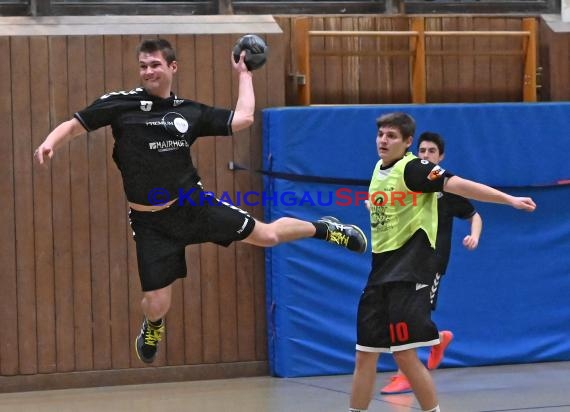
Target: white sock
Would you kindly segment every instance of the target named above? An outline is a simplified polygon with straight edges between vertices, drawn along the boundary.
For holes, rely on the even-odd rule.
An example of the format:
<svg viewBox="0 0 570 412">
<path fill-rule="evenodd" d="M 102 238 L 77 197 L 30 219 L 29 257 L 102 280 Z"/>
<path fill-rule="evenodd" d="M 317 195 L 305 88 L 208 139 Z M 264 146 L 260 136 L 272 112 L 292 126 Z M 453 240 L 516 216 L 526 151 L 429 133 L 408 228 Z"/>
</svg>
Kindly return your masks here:
<svg viewBox="0 0 570 412">
<path fill-rule="evenodd" d="M 434 408 L 429 410 L 423 411 L 426 412 L 441 412 L 440 409 L 439 405 L 438 405 Z"/>
<path fill-rule="evenodd" d="M 349 408 L 349 412 L 367 412 L 367 409 L 361 409 L 353 408 Z"/>
</svg>

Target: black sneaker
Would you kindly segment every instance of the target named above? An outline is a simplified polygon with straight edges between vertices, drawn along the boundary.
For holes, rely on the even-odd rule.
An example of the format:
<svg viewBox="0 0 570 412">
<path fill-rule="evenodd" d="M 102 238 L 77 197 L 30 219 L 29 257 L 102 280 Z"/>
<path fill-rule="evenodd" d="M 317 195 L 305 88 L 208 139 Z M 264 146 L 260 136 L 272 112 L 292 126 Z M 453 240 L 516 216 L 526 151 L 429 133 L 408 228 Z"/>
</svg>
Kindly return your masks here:
<svg viewBox="0 0 570 412">
<path fill-rule="evenodd" d="M 145 317 L 143 322 L 140 334 L 137 337 L 135 342 L 136 354 L 140 360 L 146 363 L 152 363 L 156 355 L 158 348 L 158 344 L 161 340 L 162 336 L 165 331 L 165 326 L 164 321 L 158 326 L 154 326 L 149 323 Z"/>
<path fill-rule="evenodd" d="M 364 233 L 358 226 L 349 224 L 342 224 L 337 218 L 330 216 L 321 217 L 318 222 L 325 223 L 328 230 L 326 241 L 336 244 L 358 253 L 365 253 L 367 249 L 367 239 Z"/>
</svg>

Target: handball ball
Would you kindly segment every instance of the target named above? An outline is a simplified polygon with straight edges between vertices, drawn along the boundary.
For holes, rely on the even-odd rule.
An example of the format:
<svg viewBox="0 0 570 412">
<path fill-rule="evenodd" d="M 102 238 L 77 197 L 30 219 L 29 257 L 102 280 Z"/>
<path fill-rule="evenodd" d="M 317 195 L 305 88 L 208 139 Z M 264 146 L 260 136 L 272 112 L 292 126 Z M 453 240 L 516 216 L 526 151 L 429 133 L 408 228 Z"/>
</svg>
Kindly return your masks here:
<svg viewBox="0 0 570 412">
<path fill-rule="evenodd" d="M 251 71 L 261 68 L 265 63 L 267 59 L 268 46 L 262 38 L 254 34 L 247 34 L 238 39 L 233 49 L 233 54 L 236 64 L 239 60 L 241 51 L 245 50 L 245 56 L 244 61 L 247 68 Z"/>
</svg>

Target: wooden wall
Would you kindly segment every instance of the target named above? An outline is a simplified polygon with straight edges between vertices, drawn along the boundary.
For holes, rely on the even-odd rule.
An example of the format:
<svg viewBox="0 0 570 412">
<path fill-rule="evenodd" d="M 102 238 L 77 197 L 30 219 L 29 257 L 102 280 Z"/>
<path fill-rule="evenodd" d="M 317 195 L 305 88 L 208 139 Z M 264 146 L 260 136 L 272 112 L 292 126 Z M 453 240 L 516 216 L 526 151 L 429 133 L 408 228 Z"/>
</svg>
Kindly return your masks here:
<svg viewBox="0 0 570 412">
<path fill-rule="evenodd" d="M 543 79 L 541 93 L 543 100 L 548 101 L 570 101 L 570 22 L 563 25 L 559 24 L 549 24 L 544 21 L 541 24 L 541 31 L 540 56 L 543 70 L 541 76 Z M 557 26 L 564 26 L 564 31 L 560 30 L 556 30 Z"/>
<path fill-rule="evenodd" d="M 136 357 L 132 344 L 141 326 L 140 291 L 135 252 L 120 175 L 111 158 L 113 140 L 109 130 L 102 129 L 80 137 L 59 149 L 48 168 L 32 162 L 32 153 L 54 126 L 70 118 L 74 112 L 110 90 L 130 90 L 138 85 L 138 66 L 135 50 L 141 36 L 26 36 L 0 37 L 1 71 L 0 150 L 0 265 L 1 269 L 0 308 L 6 329 L 0 340 L 0 391 L 30 389 L 88 384 L 102 384 L 266 374 L 267 364 L 263 250 L 243 244 L 222 248 L 209 244 L 187 248 L 188 278 L 175 284 L 172 308 L 167 317 L 167 335 L 154 366 L 169 366 L 175 369 L 151 368 L 138 378 L 120 371 L 145 367 Z M 202 138 L 191 149 L 206 188 L 218 193 L 262 189 L 260 176 L 245 171 L 235 172 L 228 170 L 230 160 L 254 170 L 261 167 L 261 108 L 284 105 L 281 35 L 266 35 L 272 46 L 272 60 L 254 75 L 258 111 L 254 127 L 231 138 Z M 230 65 L 230 52 L 237 35 L 165 35 L 177 49 L 179 65 L 175 88 L 177 95 L 224 107 L 234 107 L 237 96 L 237 78 Z M 82 371 L 99 372 L 86 381 L 70 378 L 69 373 Z M 262 208 L 248 208 L 256 218 L 263 218 Z"/>
<path fill-rule="evenodd" d="M 388 38 L 361 37 L 357 38 L 312 37 L 310 48 L 315 54 L 311 59 L 311 104 L 366 104 L 407 103 L 411 102 L 410 61 L 408 55 L 390 56 L 373 56 L 376 52 L 399 51 L 404 53 L 409 50 L 409 41 L 406 37 Z M 434 37 L 426 39 L 427 103 L 476 102 L 499 102 L 522 101 L 523 77 L 523 55 L 516 55 L 524 48 L 520 37 L 477 37 L 448 38 Z M 425 31 L 476 31 L 480 30 L 501 31 L 521 31 L 522 18 L 530 16 L 464 15 L 425 15 Z M 553 90 L 540 90 L 545 96 L 543 100 L 563 100 L 568 98 L 568 75 L 570 68 L 568 57 L 568 34 L 546 37 L 541 29 L 538 38 L 539 49 L 545 48 L 549 41 L 555 41 L 556 52 L 540 56 L 539 65 L 554 67 L 553 71 L 544 70 L 539 80 L 548 83 L 551 76 L 554 83 L 546 84 Z M 311 21 L 311 30 L 405 31 L 411 30 L 410 16 L 314 16 Z M 280 16 L 277 20 L 293 46 L 293 26 L 294 16 Z M 291 75 L 287 83 L 287 104 L 297 104 L 297 87 Z M 299 73 L 293 47 L 289 47 L 287 57 L 287 72 L 291 74 Z M 357 53 L 362 55 L 353 57 L 320 56 L 316 53 L 335 53 L 340 51 L 346 54 Z M 538 18 L 541 28 L 545 24 Z"/>
</svg>

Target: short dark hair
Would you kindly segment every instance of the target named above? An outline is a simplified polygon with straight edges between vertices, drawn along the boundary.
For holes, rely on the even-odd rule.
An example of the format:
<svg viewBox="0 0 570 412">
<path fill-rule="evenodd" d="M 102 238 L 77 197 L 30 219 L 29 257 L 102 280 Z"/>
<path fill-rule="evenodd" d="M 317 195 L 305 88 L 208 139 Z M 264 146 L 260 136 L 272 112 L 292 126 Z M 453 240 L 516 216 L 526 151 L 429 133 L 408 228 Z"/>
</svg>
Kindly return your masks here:
<svg viewBox="0 0 570 412">
<path fill-rule="evenodd" d="M 416 124 L 414 118 L 407 114 L 402 112 L 395 112 L 391 113 L 385 114 L 376 119 L 376 123 L 378 128 L 385 127 L 387 126 L 397 128 L 401 133 L 403 138 L 407 138 L 414 135 L 416 127 Z"/>
<path fill-rule="evenodd" d="M 141 53 L 153 53 L 159 51 L 161 52 L 166 62 L 169 64 L 176 60 L 175 52 L 173 48 L 169 42 L 164 39 L 160 38 L 156 39 L 143 40 L 137 48 L 137 57 Z"/>
<path fill-rule="evenodd" d="M 433 132 L 423 132 L 419 137 L 417 146 L 419 150 L 419 148 L 420 144 L 424 141 L 433 142 L 438 148 L 440 156 L 441 155 L 443 155 L 445 150 L 445 142 L 441 135 L 437 133 Z"/>
</svg>

